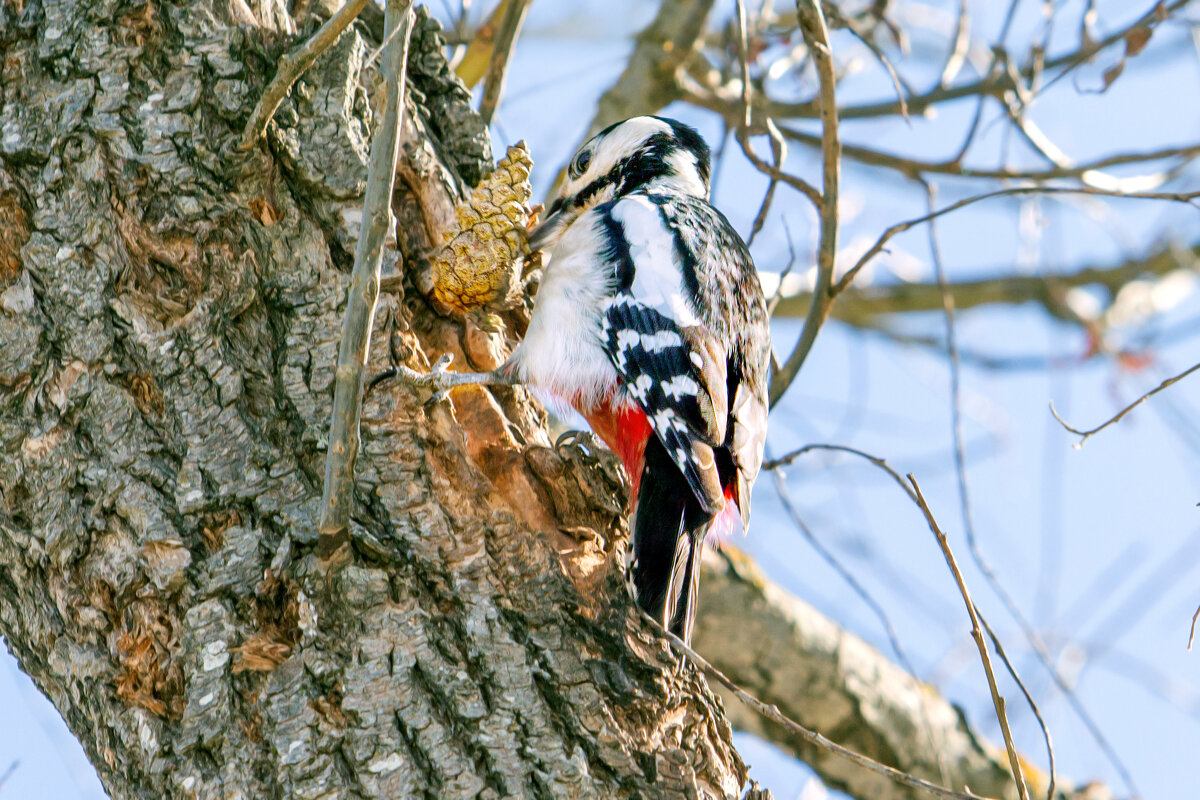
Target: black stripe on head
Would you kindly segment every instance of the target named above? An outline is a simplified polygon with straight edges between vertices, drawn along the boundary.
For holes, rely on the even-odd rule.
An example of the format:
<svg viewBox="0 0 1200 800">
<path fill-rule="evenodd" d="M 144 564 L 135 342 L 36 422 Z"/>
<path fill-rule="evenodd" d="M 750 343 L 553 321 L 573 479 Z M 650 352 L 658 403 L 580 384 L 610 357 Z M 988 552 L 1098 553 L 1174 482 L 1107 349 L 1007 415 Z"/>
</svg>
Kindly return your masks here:
<svg viewBox="0 0 1200 800">
<path fill-rule="evenodd" d="M 638 151 L 619 165 L 619 180 L 617 194 L 624 195 L 636 190 L 657 179 L 673 173 L 672 165 L 666 160 L 668 156 L 679 149 L 676 145 L 674 137 L 670 134 L 664 132 L 655 134 L 648 138 Z"/>
<path fill-rule="evenodd" d="M 654 117 L 670 126 L 674 137 L 682 149 L 692 153 L 696 157 L 697 171 L 705 186 L 709 186 L 711 169 L 711 151 L 703 137 L 693 128 L 674 119 L 662 117 Z"/>
<path fill-rule="evenodd" d="M 675 120 L 661 117 L 648 117 L 668 126 L 669 130 L 654 133 L 641 143 L 636 151 L 626 156 L 608 172 L 580 189 L 567 202 L 574 208 L 581 209 L 594 202 L 597 196 L 609 188 L 614 188 L 613 197 L 620 197 L 642 189 L 656 180 L 678 176 L 678 164 L 670 159 L 675 154 L 689 154 L 694 158 L 696 175 L 707 191 L 711 172 L 711 159 L 709 147 L 696 130 Z M 631 120 L 624 120 L 607 127 L 593 138 L 592 142 L 601 141 Z M 553 210 L 562 207 L 556 204 Z"/>
<path fill-rule="evenodd" d="M 669 198 L 658 195 L 652 195 L 648 199 L 655 204 L 665 228 L 671 232 L 673 238 L 674 250 L 684 284 L 690 298 L 698 298 L 702 296 L 702 289 L 700 285 L 698 255 L 684 236 L 684 227 L 676 217 L 669 213 L 667 207 L 670 202 Z M 698 311 L 696 304 L 692 301 L 691 306 Z"/>
<path fill-rule="evenodd" d="M 623 226 L 611 215 L 611 206 L 601 206 L 600 222 L 604 237 L 604 246 L 603 253 L 605 260 L 612 268 L 620 291 L 627 291 L 632 284 L 635 272 L 635 267 Z"/>
</svg>

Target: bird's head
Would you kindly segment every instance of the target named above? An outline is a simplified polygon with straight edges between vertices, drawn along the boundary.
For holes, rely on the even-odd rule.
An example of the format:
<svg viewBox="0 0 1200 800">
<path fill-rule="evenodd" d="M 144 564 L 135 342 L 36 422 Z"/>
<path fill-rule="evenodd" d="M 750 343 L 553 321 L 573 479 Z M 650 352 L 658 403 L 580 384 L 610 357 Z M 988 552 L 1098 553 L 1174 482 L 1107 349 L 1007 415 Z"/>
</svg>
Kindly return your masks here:
<svg viewBox="0 0 1200 800">
<path fill-rule="evenodd" d="M 549 207 L 545 221 L 531 234 L 530 241 L 533 249 L 541 249 L 553 244 L 572 222 L 590 208 L 637 191 L 681 193 L 706 198 L 709 190 L 710 149 L 696 130 L 675 120 L 652 116 L 639 116 L 611 125 L 585 143 L 574 156 L 556 201 Z"/>
</svg>

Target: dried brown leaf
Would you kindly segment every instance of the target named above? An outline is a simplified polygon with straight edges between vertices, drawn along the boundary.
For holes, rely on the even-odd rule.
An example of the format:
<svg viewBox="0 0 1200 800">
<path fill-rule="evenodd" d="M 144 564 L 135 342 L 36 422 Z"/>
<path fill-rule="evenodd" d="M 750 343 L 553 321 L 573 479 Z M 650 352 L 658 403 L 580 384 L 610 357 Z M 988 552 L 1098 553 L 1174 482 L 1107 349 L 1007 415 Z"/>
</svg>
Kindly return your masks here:
<svg viewBox="0 0 1200 800">
<path fill-rule="evenodd" d="M 1153 29 L 1149 27 L 1139 27 L 1129 31 L 1125 37 L 1125 57 L 1130 58 L 1134 57 L 1141 53 L 1150 40 L 1153 34 Z"/>
<path fill-rule="evenodd" d="M 1125 59 L 1122 60 L 1105 70 L 1103 74 L 1103 85 L 1101 93 L 1107 90 L 1123 72 L 1125 65 Z"/>
</svg>

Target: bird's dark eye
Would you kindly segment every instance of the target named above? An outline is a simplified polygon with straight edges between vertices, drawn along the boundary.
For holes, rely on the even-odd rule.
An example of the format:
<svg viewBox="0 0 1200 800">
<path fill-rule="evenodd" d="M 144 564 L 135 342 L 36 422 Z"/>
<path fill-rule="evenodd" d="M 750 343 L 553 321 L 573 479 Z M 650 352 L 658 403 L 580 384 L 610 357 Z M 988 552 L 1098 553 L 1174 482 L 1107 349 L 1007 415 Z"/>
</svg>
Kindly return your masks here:
<svg viewBox="0 0 1200 800">
<path fill-rule="evenodd" d="M 592 155 L 589 150 L 582 150 L 576 156 L 569 169 L 570 174 L 572 178 L 578 178 L 586 171 L 590 163 Z"/>
</svg>

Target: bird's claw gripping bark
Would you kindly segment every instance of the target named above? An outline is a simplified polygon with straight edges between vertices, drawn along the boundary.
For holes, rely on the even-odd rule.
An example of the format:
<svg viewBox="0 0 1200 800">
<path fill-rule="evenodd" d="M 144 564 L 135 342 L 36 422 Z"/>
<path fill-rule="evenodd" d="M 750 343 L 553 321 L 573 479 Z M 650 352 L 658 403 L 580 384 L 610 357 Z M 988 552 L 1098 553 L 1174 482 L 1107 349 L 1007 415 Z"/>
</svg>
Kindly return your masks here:
<svg viewBox="0 0 1200 800">
<path fill-rule="evenodd" d="M 431 396 L 425 401 L 425 405 L 431 406 L 440 403 L 447 397 L 449 389 L 462 384 L 457 378 L 460 374 L 450 372 L 448 368 L 453 360 L 453 354 L 445 353 L 436 360 L 427 373 L 419 372 L 403 365 L 396 366 L 397 375 L 408 384 L 416 389 L 426 389 L 431 391 Z"/>
<path fill-rule="evenodd" d="M 442 354 L 432 366 L 429 372 L 423 373 L 401 365 L 396 368 L 397 375 L 412 387 L 431 390 L 432 396 L 426 401 L 426 405 L 434 405 L 445 399 L 450 389 L 467 385 L 511 385 L 517 381 L 503 366 L 490 372 L 452 372 L 448 369 L 453 359 L 452 354 Z"/>
</svg>

